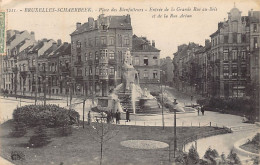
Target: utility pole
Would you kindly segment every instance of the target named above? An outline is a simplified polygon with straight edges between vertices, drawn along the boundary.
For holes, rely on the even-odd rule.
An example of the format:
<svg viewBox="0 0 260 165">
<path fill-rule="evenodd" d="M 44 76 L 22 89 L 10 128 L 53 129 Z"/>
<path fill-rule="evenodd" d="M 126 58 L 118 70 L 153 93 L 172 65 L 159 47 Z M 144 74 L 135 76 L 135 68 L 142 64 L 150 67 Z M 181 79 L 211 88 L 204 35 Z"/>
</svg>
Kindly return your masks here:
<svg viewBox="0 0 260 165">
<path fill-rule="evenodd" d="M 37 103 L 37 94 L 38 90 L 37 92 L 38 88 L 38 52 L 37 51 L 36 56 L 35 60 L 36 58 L 35 63 L 35 73 L 36 75 L 35 78 L 36 76 L 35 81 L 35 106 Z"/>
<path fill-rule="evenodd" d="M 84 98 L 83 103 L 83 130 L 84 128 L 84 123 L 85 111 L 85 102 L 86 100 Z"/>
<path fill-rule="evenodd" d="M 162 82 L 162 78 L 160 74 L 160 84 L 161 88 L 162 102 L 162 106 L 161 104 L 162 110 L 162 125 L 164 130 L 165 125 L 164 120 L 164 112 L 163 105 L 164 107 L 163 102 L 164 102 L 163 95 L 163 91 Z"/>
<path fill-rule="evenodd" d="M 177 104 L 177 99 L 174 99 L 174 104 L 173 102 L 174 106 L 174 159 L 176 156 L 177 142 L 176 126 L 176 106 L 178 103 Z"/>
</svg>

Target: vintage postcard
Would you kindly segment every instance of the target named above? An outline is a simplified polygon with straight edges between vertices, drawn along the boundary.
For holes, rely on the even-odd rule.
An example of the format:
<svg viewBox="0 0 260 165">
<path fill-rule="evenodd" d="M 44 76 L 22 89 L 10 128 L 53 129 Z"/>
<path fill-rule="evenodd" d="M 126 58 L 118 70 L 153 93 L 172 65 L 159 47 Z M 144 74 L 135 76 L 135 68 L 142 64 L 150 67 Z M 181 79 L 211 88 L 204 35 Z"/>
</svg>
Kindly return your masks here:
<svg viewBox="0 0 260 165">
<path fill-rule="evenodd" d="M 0 165 L 107 165 L 156 165 L 160 164 L 195 165 L 222 165 L 227 164 L 258 165 L 260 144 L 259 87 L 260 61 L 259 57 L 260 33 L 260 2 L 256 0 L 188 0 L 144 0 L 140 1 L 114 0 L 101 1 L 87 0 L 0 0 L 0 155 Z"/>
</svg>

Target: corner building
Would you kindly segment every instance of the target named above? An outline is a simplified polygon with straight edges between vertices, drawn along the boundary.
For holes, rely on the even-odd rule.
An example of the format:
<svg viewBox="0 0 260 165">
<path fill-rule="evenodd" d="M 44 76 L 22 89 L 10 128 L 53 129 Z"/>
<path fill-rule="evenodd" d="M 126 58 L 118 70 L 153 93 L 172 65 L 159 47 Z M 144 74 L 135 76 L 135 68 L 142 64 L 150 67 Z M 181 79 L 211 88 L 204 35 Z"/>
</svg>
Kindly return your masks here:
<svg viewBox="0 0 260 165">
<path fill-rule="evenodd" d="M 92 96 L 107 96 L 109 92 L 113 90 L 115 86 L 121 83 L 123 58 L 126 51 L 132 49 L 132 31 L 131 20 L 130 15 L 122 16 L 104 16 L 104 14 L 99 15 L 97 20 L 94 20 L 94 18 L 88 18 L 88 22 L 83 24 L 79 23 L 76 24 L 76 29 L 71 35 L 71 63 L 73 70 L 71 75 L 72 77 L 73 94 L 79 95 Z"/>
<path fill-rule="evenodd" d="M 216 97 L 241 97 L 245 96 L 245 89 L 250 81 L 250 70 L 249 65 L 250 58 L 249 35 L 249 21 L 248 16 L 241 16 L 241 11 L 235 7 L 228 12 L 228 20 L 218 23 L 218 30 L 210 36 L 212 45 L 211 46 L 211 55 L 209 61 L 209 68 L 208 68 L 211 72 L 211 76 L 212 78 L 210 83 L 213 85 L 211 96 Z"/>
</svg>

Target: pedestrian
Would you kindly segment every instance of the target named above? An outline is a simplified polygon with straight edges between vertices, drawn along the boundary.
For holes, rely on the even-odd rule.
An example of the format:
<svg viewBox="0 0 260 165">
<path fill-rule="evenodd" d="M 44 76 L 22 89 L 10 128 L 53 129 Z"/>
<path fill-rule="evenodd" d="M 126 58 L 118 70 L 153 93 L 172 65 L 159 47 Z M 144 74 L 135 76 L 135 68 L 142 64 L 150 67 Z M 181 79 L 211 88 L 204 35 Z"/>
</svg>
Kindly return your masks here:
<svg viewBox="0 0 260 165">
<path fill-rule="evenodd" d="M 204 115 L 205 108 L 203 107 L 202 106 L 201 110 L 203 117 Z"/>
<path fill-rule="evenodd" d="M 116 116 L 116 124 L 120 124 L 120 113 L 117 109 Z"/>
<path fill-rule="evenodd" d="M 126 108 L 126 122 L 130 121 L 130 114 L 128 110 Z"/>
<path fill-rule="evenodd" d="M 110 118 L 111 114 L 110 116 L 110 111 L 108 111 L 107 114 L 107 123 L 110 123 Z"/>
<path fill-rule="evenodd" d="M 88 125 L 92 124 L 91 123 L 91 115 L 89 110 L 88 115 Z"/>
<path fill-rule="evenodd" d="M 198 117 L 200 112 L 200 107 L 197 108 L 198 113 Z"/>
<path fill-rule="evenodd" d="M 111 110 L 110 114 L 111 112 L 111 120 L 114 124 L 114 114 L 112 110 Z"/>
</svg>

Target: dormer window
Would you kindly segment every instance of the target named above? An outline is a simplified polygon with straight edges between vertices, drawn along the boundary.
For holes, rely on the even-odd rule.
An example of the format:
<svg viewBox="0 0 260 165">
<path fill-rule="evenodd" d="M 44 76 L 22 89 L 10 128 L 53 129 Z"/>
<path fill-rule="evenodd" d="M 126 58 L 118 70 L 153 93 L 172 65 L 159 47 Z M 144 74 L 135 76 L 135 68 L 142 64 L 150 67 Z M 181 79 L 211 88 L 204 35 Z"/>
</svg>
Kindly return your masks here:
<svg viewBox="0 0 260 165">
<path fill-rule="evenodd" d="M 148 47 L 145 43 L 143 46 L 143 50 L 146 50 Z"/>
</svg>

